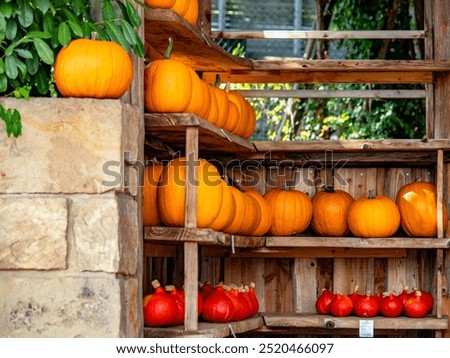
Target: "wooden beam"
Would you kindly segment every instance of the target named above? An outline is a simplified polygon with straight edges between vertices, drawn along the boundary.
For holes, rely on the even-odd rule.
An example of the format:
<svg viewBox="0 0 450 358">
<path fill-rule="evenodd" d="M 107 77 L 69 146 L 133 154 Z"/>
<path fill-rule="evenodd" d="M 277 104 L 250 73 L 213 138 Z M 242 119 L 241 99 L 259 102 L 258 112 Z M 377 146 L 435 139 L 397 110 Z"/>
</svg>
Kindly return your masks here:
<svg viewBox="0 0 450 358">
<path fill-rule="evenodd" d="M 224 39 L 326 39 L 324 40 L 343 39 L 421 39 L 425 38 L 425 34 L 423 30 L 406 30 L 378 31 L 374 30 L 370 31 L 343 31 L 330 31 L 326 30 L 322 31 L 318 30 L 307 31 L 293 30 L 267 30 L 257 31 L 236 30 L 232 31 L 211 31 L 211 38 Z"/>
</svg>

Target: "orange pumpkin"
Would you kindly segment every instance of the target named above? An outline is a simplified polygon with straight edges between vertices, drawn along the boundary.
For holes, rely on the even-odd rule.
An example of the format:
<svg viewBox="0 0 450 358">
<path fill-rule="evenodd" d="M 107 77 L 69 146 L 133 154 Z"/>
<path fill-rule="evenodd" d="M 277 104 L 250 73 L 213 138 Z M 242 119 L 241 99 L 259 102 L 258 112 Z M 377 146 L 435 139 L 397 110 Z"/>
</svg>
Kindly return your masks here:
<svg viewBox="0 0 450 358">
<path fill-rule="evenodd" d="M 349 230 L 347 222 L 347 212 L 350 205 L 354 200 L 350 194 L 342 190 L 335 190 L 329 186 L 324 186 L 324 190 L 316 193 L 312 199 L 313 211 L 311 226 L 315 233 L 322 236 L 344 236 L 348 234 Z"/>
<path fill-rule="evenodd" d="M 230 189 L 235 201 L 236 205 L 236 209 L 235 214 L 233 219 L 229 225 L 222 230 L 225 232 L 231 234 L 236 234 L 240 232 L 245 217 L 247 201 L 245 199 L 244 194 L 240 190 L 233 186 L 229 186 Z"/>
<path fill-rule="evenodd" d="M 266 201 L 263 196 L 254 190 L 249 188 L 245 188 L 244 193 L 251 196 L 255 198 L 259 206 L 260 215 L 260 219 L 258 224 L 251 234 L 253 236 L 262 236 L 266 234 L 270 228 L 272 223 L 272 215 L 270 211 L 269 207 Z"/>
<path fill-rule="evenodd" d="M 159 212 L 157 201 L 157 191 L 158 185 L 160 181 L 160 177 L 164 166 L 160 164 L 153 164 L 145 168 L 143 178 L 143 197 L 142 201 L 143 211 L 143 226 L 156 226 L 161 225 L 162 221 Z"/>
<path fill-rule="evenodd" d="M 244 190 L 243 193 L 246 203 L 246 209 L 244 219 L 238 233 L 245 236 L 251 236 L 253 235 L 261 220 L 261 210 L 258 202 L 254 196 L 248 194 Z"/>
<path fill-rule="evenodd" d="M 214 86 L 211 86 L 212 91 L 215 93 L 215 96 L 217 100 L 218 108 L 217 117 L 215 123 L 217 127 L 223 128 L 225 124 L 227 121 L 229 113 L 229 102 L 228 97 L 225 91 L 224 91 L 218 87 Z"/>
<path fill-rule="evenodd" d="M 388 197 L 383 195 L 375 196 L 372 190 L 371 190 L 368 197 L 362 197 L 352 202 L 348 209 L 347 219 L 350 231 L 357 237 L 390 237 L 397 231 L 400 225 L 400 213 L 398 208 L 394 201 Z"/>
<path fill-rule="evenodd" d="M 216 95 L 216 91 L 214 90 L 214 86 L 207 84 L 209 92 L 210 92 L 210 105 L 209 112 L 206 118 L 205 119 L 209 122 L 213 124 L 215 124 L 216 123 L 218 119 L 219 111 L 218 99 Z"/>
<path fill-rule="evenodd" d="M 172 10 L 178 14 L 179 16 L 184 17 L 187 12 L 189 8 L 190 2 L 190 0 L 176 0 L 174 5 L 171 7 L 171 11 Z"/>
<path fill-rule="evenodd" d="M 193 113 L 201 118 L 206 119 L 209 113 L 210 108 L 211 96 L 209 89 L 204 81 L 198 77 L 196 73 L 192 69 L 191 73 L 192 93 L 190 102 L 188 106 L 184 112 L 189 113 Z"/>
<path fill-rule="evenodd" d="M 122 97 L 130 86 L 133 74 L 133 68 L 131 59 L 129 55 L 122 46 L 114 42 L 89 39 L 77 39 L 71 41 L 68 45 L 60 50 L 56 57 L 54 67 L 54 73 L 55 83 L 59 92 L 65 97 L 113 98 L 114 99 Z"/>
<path fill-rule="evenodd" d="M 214 230 L 218 231 L 222 231 L 231 224 L 234 219 L 236 211 L 236 202 L 233 194 L 230 187 L 224 182 L 222 204 L 219 213 L 215 219 L 210 225 L 209 227 Z"/>
<path fill-rule="evenodd" d="M 236 125 L 232 132 L 234 134 L 241 136 L 246 132 L 247 122 L 246 124 L 247 117 L 247 113 L 248 109 L 245 103 L 246 102 L 243 96 L 238 93 L 239 92 L 233 91 L 227 92 L 229 100 L 233 102 L 236 106 L 238 110 L 238 120 Z"/>
<path fill-rule="evenodd" d="M 176 0 L 145 0 L 145 4 L 150 7 L 161 8 L 169 9 L 175 4 Z"/>
<path fill-rule="evenodd" d="M 435 185 L 427 182 L 414 182 L 403 186 L 398 192 L 396 198 L 397 205 L 400 211 L 401 219 L 401 226 L 409 236 L 418 237 L 435 237 L 437 234 L 437 194 Z M 448 213 L 445 204 L 443 207 L 443 225 L 445 231 L 448 225 Z"/>
<path fill-rule="evenodd" d="M 161 175 L 161 181 L 158 187 L 157 195 L 158 197 L 158 205 L 160 210 L 162 221 L 168 226 L 184 226 L 185 222 L 185 205 L 186 183 L 187 167 L 188 163 L 186 158 L 178 158 L 170 161 L 165 167 Z M 209 227 L 219 213 L 221 208 L 223 195 L 223 182 L 217 169 L 215 166 L 203 159 L 199 159 L 195 169 L 195 183 L 197 191 L 197 227 L 202 228 Z"/>
<path fill-rule="evenodd" d="M 236 128 L 237 128 L 239 119 L 239 113 L 237 105 L 233 102 L 229 100 L 229 109 L 227 119 L 224 124 L 222 128 L 232 133 L 234 133 Z"/>
<path fill-rule="evenodd" d="M 182 62 L 170 59 L 170 54 L 173 44 L 171 37 L 163 59 L 152 61 L 150 65 L 145 71 L 144 83 L 145 101 L 145 107 L 149 112 L 174 113 L 180 113 L 185 112 L 191 102 L 192 94 L 192 81 L 193 77 L 191 68 Z"/>
<path fill-rule="evenodd" d="M 195 25 L 198 19 L 199 15 L 199 4 L 198 0 L 188 0 L 187 2 L 189 3 L 188 8 L 184 16 L 183 16 L 186 21 L 192 25 Z"/>
<path fill-rule="evenodd" d="M 274 188 L 265 193 L 264 197 L 269 207 L 272 217 L 272 223 L 268 233 L 274 236 L 288 236 L 303 232 L 308 226 L 311 220 L 312 214 L 312 204 L 310 199 L 305 193 L 298 190 L 291 190 Z"/>
</svg>

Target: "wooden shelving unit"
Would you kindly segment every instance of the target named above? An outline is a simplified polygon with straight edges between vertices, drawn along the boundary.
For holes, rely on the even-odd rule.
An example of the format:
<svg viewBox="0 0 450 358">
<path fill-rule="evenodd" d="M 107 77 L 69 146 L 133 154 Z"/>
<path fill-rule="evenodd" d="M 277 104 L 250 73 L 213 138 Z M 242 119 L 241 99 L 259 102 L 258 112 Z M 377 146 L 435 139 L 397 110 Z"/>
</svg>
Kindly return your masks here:
<svg viewBox="0 0 450 358">
<path fill-rule="evenodd" d="M 389 238 L 319 237 L 309 235 L 286 237 L 248 237 L 225 234 L 208 229 L 196 228 L 195 212 L 186 212 L 186 227 L 144 227 L 144 251 L 149 257 L 152 251 L 179 257 L 179 247 L 183 248 L 187 316 L 185 326 L 165 328 L 144 328 L 145 337 L 193 336 L 224 337 L 253 330 L 260 333 L 266 330 L 308 328 L 357 330 L 360 318 L 353 316 L 342 318 L 312 314 L 314 297 L 304 299 L 300 290 L 310 290 L 310 296 L 316 294 L 317 287 L 333 284 L 345 290 L 351 283 L 334 282 L 333 278 L 357 270 L 356 279 L 388 280 L 390 284 L 402 284 L 410 269 L 420 282 L 429 282 L 437 299 L 433 314 L 421 319 L 374 317 L 375 330 L 393 331 L 404 330 L 432 330 L 438 336 L 449 327 L 448 317 L 443 315 L 444 263 L 450 244 L 440 224 L 436 238 L 413 238 L 398 236 Z M 210 33 L 203 31 L 200 26 L 192 26 L 170 10 L 155 9 L 145 13 L 145 38 L 151 59 L 161 58 L 169 36 L 173 37 L 175 45 L 171 56 L 188 64 L 201 74 L 204 79 L 212 83 L 219 73 L 222 82 L 269 83 L 348 83 L 427 84 L 427 90 L 416 95 L 430 102 L 427 115 L 427 134 L 430 139 L 418 140 L 364 140 L 285 142 L 253 142 L 234 136 L 191 114 L 145 114 L 145 123 L 148 157 L 163 151 L 193 153 L 194 157 L 204 156 L 225 162 L 231 158 L 259 164 L 258 169 L 264 178 L 269 173 L 274 162 L 281 162 L 288 168 L 299 167 L 316 170 L 316 177 L 333 178 L 334 163 L 346 161 L 347 175 L 358 175 L 362 178 L 353 178 L 352 188 L 356 192 L 365 190 L 369 184 L 392 194 L 408 175 L 435 180 L 438 190 L 438 202 L 449 193 L 444 187 L 449 180 L 450 138 L 434 135 L 439 131 L 444 132 L 449 125 L 444 124 L 445 109 L 442 113 L 437 110 L 447 105 L 444 96 L 434 93 L 437 81 L 441 86 L 450 70 L 450 61 L 440 55 L 427 55 L 427 60 L 414 61 L 370 60 L 269 60 L 258 61 L 231 56 L 213 41 Z M 198 322 L 196 312 L 196 293 L 204 258 L 210 259 L 209 264 L 215 265 L 207 271 L 212 275 L 223 264 L 228 279 L 235 280 L 258 276 L 257 294 L 264 299 L 261 315 L 245 321 L 226 324 L 214 324 Z M 427 31 L 398 35 L 426 40 L 427 54 L 431 54 L 433 45 Z M 189 207 L 196 207 L 195 189 L 188 185 L 186 201 Z M 287 284 L 292 286 L 292 292 L 282 292 L 286 301 L 269 304 Z M 307 34 L 301 33 L 294 36 L 306 36 L 328 37 L 333 34 L 315 33 Z M 432 272 L 419 266 L 432 259 Z M 281 260 L 280 268 L 273 269 L 272 258 Z M 346 34 L 351 37 L 373 35 L 361 33 Z M 435 40 L 436 53 L 445 52 Z M 323 275 L 318 275 L 316 269 L 323 264 Z M 214 33 L 213 37 L 223 37 L 231 35 Z M 273 306 L 280 307 L 280 312 L 271 312 Z M 389 182 L 383 183 L 384 174 L 388 174 Z M 323 168 L 314 168 L 317 163 L 323 164 Z M 438 218 L 442 213 L 442 207 L 438 207 Z M 264 192 L 264 185 L 260 184 L 260 191 Z M 382 283 L 376 282 L 377 287 L 383 287 Z M 257 37 L 265 34 L 252 34 Z"/>
</svg>

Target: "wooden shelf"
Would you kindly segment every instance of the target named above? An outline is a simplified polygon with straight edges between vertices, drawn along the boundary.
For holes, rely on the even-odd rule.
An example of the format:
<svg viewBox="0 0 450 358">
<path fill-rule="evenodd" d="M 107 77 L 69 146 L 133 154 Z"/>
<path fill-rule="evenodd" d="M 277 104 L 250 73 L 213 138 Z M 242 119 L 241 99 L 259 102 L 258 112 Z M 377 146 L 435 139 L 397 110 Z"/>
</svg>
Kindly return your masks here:
<svg viewBox="0 0 450 358">
<path fill-rule="evenodd" d="M 186 127 L 199 127 L 199 136 L 198 149 L 203 153 L 215 152 L 216 153 L 224 152 L 239 153 L 251 153 L 256 151 L 254 145 L 250 142 L 229 132 L 217 127 L 193 114 L 165 113 L 148 113 L 144 114 L 146 135 L 156 139 L 175 150 L 183 152 L 185 147 L 186 139 Z"/>
<path fill-rule="evenodd" d="M 265 326 L 270 327 L 302 327 L 336 329 L 359 329 L 359 323 L 362 318 L 354 316 L 342 317 L 335 317 L 327 315 L 307 314 L 262 313 L 264 320 Z M 444 330 L 448 329 L 448 317 L 437 318 L 433 316 L 428 316 L 418 319 L 403 317 L 392 318 L 382 317 L 378 317 L 368 318 L 374 321 L 375 330 L 380 329 L 388 329 L 393 330 L 397 329 L 408 330 Z"/>
<path fill-rule="evenodd" d="M 201 71 L 209 71 L 213 69 L 219 71 L 228 71 L 232 69 L 246 69 L 251 68 L 251 61 L 243 58 L 233 56 L 227 52 L 212 40 L 202 34 L 197 28 L 192 26 L 177 14 L 171 10 L 159 9 L 153 9 L 145 12 L 145 39 L 146 45 L 150 47 L 150 55 L 153 59 L 162 58 L 164 52 L 167 47 L 169 37 L 174 38 L 174 46 L 171 55 L 172 59 L 179 60 L 191 66 L 194 70 Z"/>
<path fill-rule="evenodd" d="M 234 334 L 238 334 L 243 333 L 263 327 L 264 322 L 262 317 L 258 315 L 241 321 L 220 324 L 216 323 L 199 322 L 199 326 L 197 331 L 192 332 L 184 330 L 184 325 L 164 328 L 156 328 L 144 327 L 144 338 L 171 337 L 169 338 L 193 336 L 194 337 L 204 337 L 221 338 L 231 336 Z"/>
<path fill-rule="evenodd" d="M 179 227 L 144 227 L 144 240 L 148 241 L 169 243 L 196 242 L 200 245 L 234 246 L 236 248 L 297 248 L 317 248 L 368 249 L 445 249 L 450 248 L 450 238 L 436 239 L 438 238 L 420 238 L 400 237 L 378 238 L 338 237 L 295 236 L 289 237 L 275 237 L 271 236 L 259 237 L 255 237 L 232 235 L 208 229 L 191 229 Z"/>
</svg>

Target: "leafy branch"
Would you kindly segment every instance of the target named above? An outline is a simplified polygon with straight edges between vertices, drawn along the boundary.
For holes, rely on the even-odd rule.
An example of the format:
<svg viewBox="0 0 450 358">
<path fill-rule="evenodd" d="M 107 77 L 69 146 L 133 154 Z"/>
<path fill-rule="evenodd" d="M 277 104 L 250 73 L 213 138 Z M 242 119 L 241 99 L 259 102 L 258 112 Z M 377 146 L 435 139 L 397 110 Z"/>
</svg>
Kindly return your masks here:
<svg viewBox="0 0 450 358">
<path fill-rule="evenodd" d="M 99 40 L 107 40 L 117 42 L 128 51 L 132 51 L 139 57 L 144 57 L 144 48 L 142 40 L 136 31 L 141 25 L 141 18 L 131 0 L 101 0 L 101 18 L 97 21 L 90 16 L 91 0 L 36 0 L 32 1 L 22 0 L 5 0 L 0 3 L 0 96 L 20 98 L 27 99 L 32 96 L 46 96 L 55 97 L 59 95 L 54 84 L 53 71 L 54 60 L 61 48 L 67 46 L 72 39 L 81 38 L 89 38 L 93 32 L 97 32 Z M 5 123 L 7 136 L 20 137 L 22 129 L 20 113 L 15 109 L 6 109 L 0 102 L 0 117 Z M 133 0 L 140 6 L 145 6 L 141 1 Z"/>
</svg>

